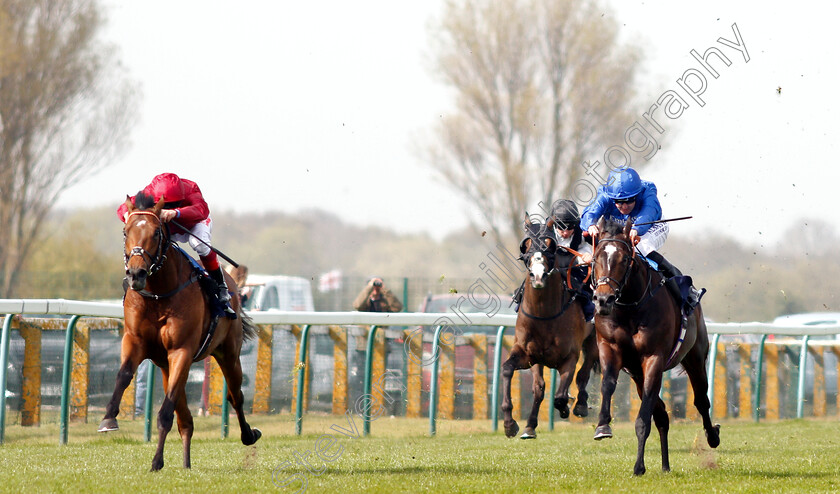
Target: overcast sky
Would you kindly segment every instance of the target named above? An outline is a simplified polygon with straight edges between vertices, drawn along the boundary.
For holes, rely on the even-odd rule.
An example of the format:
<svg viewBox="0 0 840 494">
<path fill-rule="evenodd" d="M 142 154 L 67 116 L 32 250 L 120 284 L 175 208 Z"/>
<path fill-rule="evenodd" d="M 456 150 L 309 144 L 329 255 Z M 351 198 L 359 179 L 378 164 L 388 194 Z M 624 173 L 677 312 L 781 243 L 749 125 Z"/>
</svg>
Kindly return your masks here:
<svg viewBox="0 0 840 494">
<path fill-rule="evenodd" d="M 123 62 L 142 86 L 143 97 L 130 151 L 106 171 L 65 192 L 58 206 L 117 205 L 125 194 L 133 194 L 159 172 L 170 171 L 198 182 L 213 210 L 293 212 L 312 207 L 325 209 L 354 224 L 373 224 L 406 232 L 426 231 L 439 237 L 481 218 L 412 154 L 411 142 L 431 128 L 439 115 L 452 107 L 446 89 L 430 75 L 427 22 L 439 15 L 442 1 L 398 2 L 385 0 L 284 2 L 151 1 L 120 2 L 108 1 L 110 25 L 104 36 L 120 48 Z M 666 140 L 641 175 L 657 184 L 666 217 L 693 215 L 694 220 L 672 224 L 672 235 L 687 235 L 717 229 L 755 245 L 778 241 L 782 231 L 800 218 L 819 219 L 840 230 L 831 194 L 840 179 L 836 159 L 840 126 L 836 103 L 840 74 L 834 53 L 838 30 L 820 2 L 807 0 L 774 8 L 765 2 L 707 1 L 693 6 L 681 2 L 645 1 L 606 2 L 621 25 L 623 38 L 642 47 L 645 62 L 638 82 L 639 118 L 665 91 L 682 91 L 677 82 L 688 69 L 702 69 L 689 50 L 703 53 L 714 45 L 732 61 L 728 67 L 713 59 L 719 78 L 708 77 L 702 107 L 693 100 L 678 119 L 660 119 Z M 736 23 L 750 59 L 717 39 L 736 40 L 732 25 Z"/>
</svg>

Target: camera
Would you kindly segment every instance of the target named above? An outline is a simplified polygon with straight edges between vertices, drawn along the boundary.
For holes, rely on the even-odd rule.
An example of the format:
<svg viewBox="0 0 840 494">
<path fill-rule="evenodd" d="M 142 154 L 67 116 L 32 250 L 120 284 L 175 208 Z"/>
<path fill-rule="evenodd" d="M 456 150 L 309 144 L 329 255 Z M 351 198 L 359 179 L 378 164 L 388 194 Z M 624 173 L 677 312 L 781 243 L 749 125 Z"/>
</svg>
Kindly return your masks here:
<svg viewBox="0 0 840 494">
<path fill-rule="evenodd" d="M 376 287 L 381 287 L 382 285 L 382 281 L 378 280 L 376 280 L 373 282 L 373 286 Z"/>
</svg>

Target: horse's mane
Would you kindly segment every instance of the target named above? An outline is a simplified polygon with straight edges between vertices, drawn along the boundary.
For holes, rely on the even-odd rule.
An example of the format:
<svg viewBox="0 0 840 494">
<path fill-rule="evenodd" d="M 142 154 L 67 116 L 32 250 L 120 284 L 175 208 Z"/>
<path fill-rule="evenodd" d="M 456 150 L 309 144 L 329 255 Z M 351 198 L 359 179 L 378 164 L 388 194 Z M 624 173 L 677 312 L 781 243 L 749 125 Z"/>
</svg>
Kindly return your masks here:
<svg viewBox="0 0 840 494">
<path fill-rule="evenodd" d="M 140 190 L 135 197 L 135 207 L 139 210 L 150 210 L 155 205 L 155 201 L 153 196 L 147 194 Z"/>
<path fill-rule="evenodd" d="M 526 224 L 524 229 L 525 231 L 525 235 L 524 239 L 529 239 L 527 238 L 536 239 L 542 237 L 548 237 L 555 240 L 555 237 L 553 229 L 548 227 L 545 223 L 538 223 L 534 223 Z"/>
<path fill-rule="evenodd" d="M 606 234 L 613 236 L 617 235 L 622 234 L 624 229 L 625 223 L 621 222 L 611 219 L 607 219 L 602 230 Z"/>
</svg>

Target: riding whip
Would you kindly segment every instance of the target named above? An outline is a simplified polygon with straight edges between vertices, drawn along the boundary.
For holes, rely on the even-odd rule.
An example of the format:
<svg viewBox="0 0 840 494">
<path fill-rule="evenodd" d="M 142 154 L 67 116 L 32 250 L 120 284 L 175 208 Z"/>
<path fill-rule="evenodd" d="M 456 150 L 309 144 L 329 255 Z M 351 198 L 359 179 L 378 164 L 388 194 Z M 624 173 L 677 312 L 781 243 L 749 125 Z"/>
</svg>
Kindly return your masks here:
<svg viewBox="0 0 840 494">
<path fill-rule="evenodd" d="M 185 231 L 186 233 L 195 238 L 205 245 L 229 263 L 237 269 L 240 265 L 218 249 L 212 246 L 206 242 L 202 239 L 193 234 L 186 228 L 173 219 L 169 222 Z"/>
<path fill-rule="evenodd" d="M 684 216 L 686 217 L 681 217 L 666 219 L 658 220 L 649 222 L 641 223 L 636 223 L 632 226 L 638 226 L 654 224 L 675 221 L 684 220 L 694 218 L 691 216 Z"/>
</svg>

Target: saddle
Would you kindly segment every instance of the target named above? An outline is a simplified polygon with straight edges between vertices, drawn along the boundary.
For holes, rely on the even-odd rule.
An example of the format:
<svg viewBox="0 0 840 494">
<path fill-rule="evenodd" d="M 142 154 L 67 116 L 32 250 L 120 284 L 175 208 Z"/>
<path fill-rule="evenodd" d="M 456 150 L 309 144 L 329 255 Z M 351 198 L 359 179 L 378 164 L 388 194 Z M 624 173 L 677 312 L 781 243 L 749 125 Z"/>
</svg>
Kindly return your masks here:
<svg viewBox="0 0 840 494">
<path fill-rule="evenodd" d="M 683 275 L 664 279 L 663 282 L 668 288 L 676 303 L 680 306 L 683 319 L 685 322 L 699 302 L 706 291 L 705 287 L 699 290 L 693 289 L 693 279 L 689 276 Z M 645 257 L 644 258 L 653 269 L 663 274 L 656 262 Z"/>
<path fill-rule="evenodd" d="M 200 287 L 207 296 L 210 302 L 210 306 L 211 316 L 215 319 L 225 316 L 235 319 L 235 314 L 232 315 L 226 312 L 226 306 L 218 299 L 218 293 L 220 288 L 216 281 L 212 279 L 207 271 L 191 256 L 182 248 L 173 242 L 173 247 L 183 255 L 190 262 L 193 272 L 197 277 Z"/>
<path fill-rule="evenodd" d="M 208 272 L 191 256 L 183 249 L 174 242 L 172 242 L 170 247 L 189 261 L 192 271 L 188 280 L 183 283 L 172 291 L 164 294 L 154 294 L 145 290 L 137 292 L 142 296 L 150 298 L 161 299 L 171 297 L 190 284 L 197 281 L 202 290 L 208 297 L 211 315 L 215 322 L 221 317 L 226 316 L 234 319 L 237 317 L 226 312 L 226 306 L 218 299 L 219 286 L 210 276 Z M 128 288 L 128 282 L 125 277 L 122 284 L 124 293 L 124 298 Z"/>
</svg>

